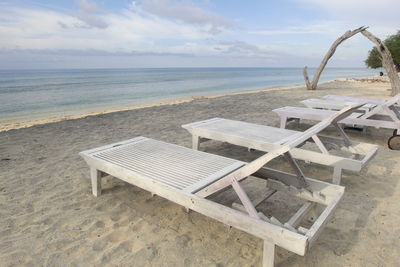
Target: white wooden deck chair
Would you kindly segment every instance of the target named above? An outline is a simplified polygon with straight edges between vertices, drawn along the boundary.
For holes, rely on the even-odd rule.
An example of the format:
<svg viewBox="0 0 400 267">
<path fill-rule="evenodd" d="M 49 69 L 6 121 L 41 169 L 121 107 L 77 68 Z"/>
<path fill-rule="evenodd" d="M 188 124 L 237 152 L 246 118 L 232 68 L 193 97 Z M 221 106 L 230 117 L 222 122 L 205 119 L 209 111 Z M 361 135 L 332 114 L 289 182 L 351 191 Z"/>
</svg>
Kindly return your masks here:
<svg viewBox="0 0 400 267">
<path fill-rule="evenodd" d="M 339 110 L 346 106 L 354 105 L 359 104 L 365 104 L 357 111 L 369 114 L 368 117 L 374 116 L 375 115 L 386 116 L 395 120 L 400 120 L 400 109 L 398 105 L 400 98 L 400 94 L 396 95 L 387 100 L 369 100 L 365 98 L 359 98 L 339 96 L 331 95 L 327 95 L 322 99 L 314 98 L 308 99 L 301 101 L 304 105 L 310 108 L 324 109 L 331 110 Z M 365 102 L 361 102 L 362 100 L 366 100 Z"/>
<path fill-rule="evenodd" d="M 339 110 L 343 108 L 343 107 L 357 105 L 357 103 L 355 102 L 346 101 L 342 100 L 324 99 L 316 98 L 309 98 L 311 99 L 307 99 L 300 101 L 304 105 L 309 108 L 321 109 L 332 110 Z M 375 104 L 365 104 L 359 108 L 358 112 L 367 112 L 378 106 Z"/>
<path fill-rule="evenodd" d="M 182 125 L 182 127 L 188 130 L 192 136 L 192 148 L 198 150 L 200 143 L 210 140 L 215 140 L 262 151 L 267 152 L 274 150 L 284 143 L 289 139 L 301 134 L 301 132 L 297 131 L 232 120 L 217 118 Z M 347 170 L 357 172 L 361 171 L 377 153 L 378 145 L 350 141 L 346 135 L 341 139 L 317 135 L 317 133 L 307 141 L 311 145 L 307 148 L 303 148 L 304 143 L 290 150 L 290 154 L 296 159 L 302 160 L 328 166 L 333 168 L 333 173 L 332 182 L 335 184 L 340 184 L 342 174 L 342 170 Z M 320 132 L 324 129 L 320 127 Z M 339 151 L 344 153 L 336 153 Z"/>
<path fill-rule="evenodd" d="M 387 100 L 374 99 L 368 98 L 356 97 L 337 95 L 325 95 L 325 96 L 321 98 L 325 99 L 334 100 L 351 102 L 356 103 L 362 104 L 363 103 L 369 104 L 380 105 L 385 104 Z M 397 102 L 396 106 L 399 106 L 400 104 L 400 94 L 398 94 L 388 99 L 389 100 L 393 99 L 397 99 L 396 104 Z"/>
<path fill-rule="evenodd" d="M 391 98 L 384 103 L 386 104 L 377 106 L 369 110 L 360 110 L 360 107 L 350 115 L 339 122 L 342 125 L 349 125 L 352 127 L 368 127 L 394 129 L 393 136 L 388 139 L 388 144 L 389 148 L 397 150 L 400 149 L 400 136 L 398 132 L 400 128 L 400 111 L 393 107 L 397 100 L 396 98 Z M 301 119 L 319 121 L 323 120 L 328 117 L 333 115 L 336 111 L 332 110 L 329 110 L 299 107 L 290 107 L 288 106 L 272 110 L 279 116 L 281 120 L 280 127 L 285 129 L 287 121 L 291 120 L 295 120 L 299 121 Z"/>
<path fill-rule="evenodd" d="M 337 114 L 323 121 L 304 132 L 292 137 L 275 149 L 251 162 L 247 163 L 143 137 L 133 139 L 85 151 L 80 153 L 90 167 L 93 195 L 98 196 L 101 192 L 101 179 L 103 175 L 111 175 L 124 181 L 197 212 L 260 238 L 264 240 L 263 266 L 273 266 L 275 244 L 300 255 L 305 255 L 306 251 L 312 246 L 336 208 L 344 193 L 344 187 L 304 177 L 300 169 L 294 162 L 296 173 L 292 174 L 271 169 L 265 168 L 264 165 L 278 156 L 285 154 L 290 158 L 290 150 L 315 135 L 321 127 L 325 127 L 337 119 Z M 239 182 L 251 175 L 266 181 L 268 196 L 277 191 L 284 192 L 300 199 L 305 202 L 297 212 L 286 222 L 281 222 L 274 217 L 268 217 L 256 210 L 257 203 L 253 203 Z M 235 209 L 218 203 L 206 198 L 209 196 L 229 187 L 233 188 L 242 204 Z M 311 210 L 316 211 L 317 206 L 322 209 L 322 213 L 317 214 L 317 218 L 311 226 L 305 227 L 304 219 Z"/>
</svg>

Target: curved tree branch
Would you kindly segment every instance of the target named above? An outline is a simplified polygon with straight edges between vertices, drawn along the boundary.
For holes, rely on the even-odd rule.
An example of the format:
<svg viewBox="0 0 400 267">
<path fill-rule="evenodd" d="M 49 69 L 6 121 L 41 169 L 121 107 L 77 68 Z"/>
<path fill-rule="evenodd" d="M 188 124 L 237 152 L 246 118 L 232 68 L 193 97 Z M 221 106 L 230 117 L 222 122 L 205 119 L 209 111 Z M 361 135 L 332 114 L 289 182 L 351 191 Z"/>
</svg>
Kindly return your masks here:
<svg viewBox="0 0 400 267">
<path fill-rule="evenodd" d="M 335 52 L 337 47 L 344 41 L 349 38 L 360 32 L 362 32 L 368 28 L 368 27 L 363 26 L 354 30 L 350 30 L 348 31 L 337 39 L 332 45 L 323 59 L 320 64 L 314 75 L 312 82 L 309 81 L 307 70 L 307 66 L 304 68 L 303 73 L 306 85 L 308 90 L 316 90 L 317 86 L 320 76 L 326 65 L 328 61 L 332 56 Z"/>
<path fill-rule="evenodd" d="M 367 38 L 374 43 L 375 43 L 381 56 L 382 60 L 382 64 L 383 66 L 386 70 L 392 86 L 392 93 L 390 94 L 394 95 L 400 93 L 400 79 L 395 68 L 394 62 L 391 54 L 389 50 L 385 44 L 378 38 L 365 29 L 361 33 Z"/>
</svg>

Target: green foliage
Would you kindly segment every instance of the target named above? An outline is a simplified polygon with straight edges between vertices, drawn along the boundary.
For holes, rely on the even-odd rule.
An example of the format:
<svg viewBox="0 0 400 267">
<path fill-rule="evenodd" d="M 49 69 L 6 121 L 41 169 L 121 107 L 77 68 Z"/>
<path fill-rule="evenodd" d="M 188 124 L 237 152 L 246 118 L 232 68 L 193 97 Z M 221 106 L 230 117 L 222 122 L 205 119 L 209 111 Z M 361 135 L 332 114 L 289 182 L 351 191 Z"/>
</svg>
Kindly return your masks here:
<svg viewBox="0 0 400 267">
<path fill-rule="evenodd" d="M 389 37 L 384 40 L 385 45 L 387 46 L 393 58 L 394 63 L 396 64 L 400 63 L 400 31 L 398 31 L 397 34 L 389 36 Z M 382 67 L 381 55 L 380 54 L 377 48 L 378 47 L 373 47 L 373 49 L 369 51 L 368 57 L 365 61 L 365 63 L 368 67 L 373 68 L 377 68 Z"/>
<path fill-rule="evenodd" d="M 368 57 L 365 61 L 365 63 L 368 67 L 376 69 L 377 68 L 382 67 L 381 55 L 380 54 L 378 51 L 377 47 L 373 47 L 373 49 L 369 51 L 369 53 Z"/>
</svg>

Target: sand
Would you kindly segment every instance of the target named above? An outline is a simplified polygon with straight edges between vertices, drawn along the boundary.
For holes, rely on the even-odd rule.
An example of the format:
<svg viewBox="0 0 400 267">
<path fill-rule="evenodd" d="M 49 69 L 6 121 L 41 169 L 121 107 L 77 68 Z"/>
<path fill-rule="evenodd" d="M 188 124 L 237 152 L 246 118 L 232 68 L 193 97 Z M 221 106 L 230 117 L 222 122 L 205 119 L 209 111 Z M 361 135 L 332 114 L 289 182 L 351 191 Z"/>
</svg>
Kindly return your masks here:
<svg viewBox="0 0 400 267">
<path fill-rule="evenodd" d="M 178 103 L 102 114 L 44 124 L 18 129 L 9 127 L 0 133 L 0 266 L 225 266 L 259 266 L 261 262 L 262 240 L 238 230 L 229 228 L 220 223 L 195 212 L 185 213 L 182 207 L 112 177 L 105 178 L 103 195 L 97 198 L 91 196 L 88 165 L 77 155 L 80 151 L 142 135 L 188 147 L 192 144 L 190 136 L 180 125 L 191 122 L 211 118 L 215 116 L 269 125 L 278 126 L 278 117 L 270 110 L 286 105 L 300 105 L 299 101 L 306 98 L 322 96 L 326 94 L 339 94 L 371 97 L 384 99 L 389 96 L 389 83 L 343 79 L 324 84 L 315 92 L 308 91 L 302 86 L 263 90 L 223 96 L 195 99 Z M 366 135 L 350 131 L 349 135 L 355 140 L 379 144 L 380 151 L 368 168 L 360 173 L 345 172 L 342 181 L 346 189 L 344 199 L 316 243 L 304 258 L 277 247 L 275 261 L 277 266 L 399 266 L 400 250 L 400 189 L 398 182 L 400 175 L 400 153 L 387 149 L 386 142 L 391 130 L 368 130 Z M 217 142 L 209 142 L 202 145 L 202 150 L 244 160 L 250 160 L 260 154 Z M 283 216 L 299 203 L 275 197 L 262 204 L 262 210 Z M 320 166 L 300 163 L 307 176 L 327 181 L 331 179 L 331 171 Z M 229 190 L 221 198 L 229 202 L 233 195 Z M 248 179 L 246 186 L 251 192 L 255 187 Z M 285 166 L 278 159 L 273 166 Z M 305 129 L 311 125 L 302 124 L 300 128 Z"/>
</svg>

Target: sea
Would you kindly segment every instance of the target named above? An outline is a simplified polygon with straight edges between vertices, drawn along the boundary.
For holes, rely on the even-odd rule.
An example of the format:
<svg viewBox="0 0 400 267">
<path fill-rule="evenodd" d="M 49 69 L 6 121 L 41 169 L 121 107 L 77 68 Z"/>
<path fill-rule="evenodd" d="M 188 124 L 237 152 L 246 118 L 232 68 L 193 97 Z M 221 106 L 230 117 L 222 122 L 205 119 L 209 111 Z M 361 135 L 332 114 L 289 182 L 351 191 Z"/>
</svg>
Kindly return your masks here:
<svg viewBox="0 0 400 267">
<path fill-rule="evenodd" d="M 90 112 L 98 112 L 113 109 L 152 104 L 181 99 L 259 89 L 271 87 L 304 84 L 302 73 L 302 68 L 154 68 L 150 69 L 95 69 L 11 70 L 0 70 L 0 124 L 6 124 L 62 116 L 82 114 Z M 321 76 L 320 83 L 338 78 L 350 78 L 376 76 L 378 71 L 365 68 L 326 68 Z M 315 69 L 310 68 L 309 73 L 311 78 Z"/>
</svg>

